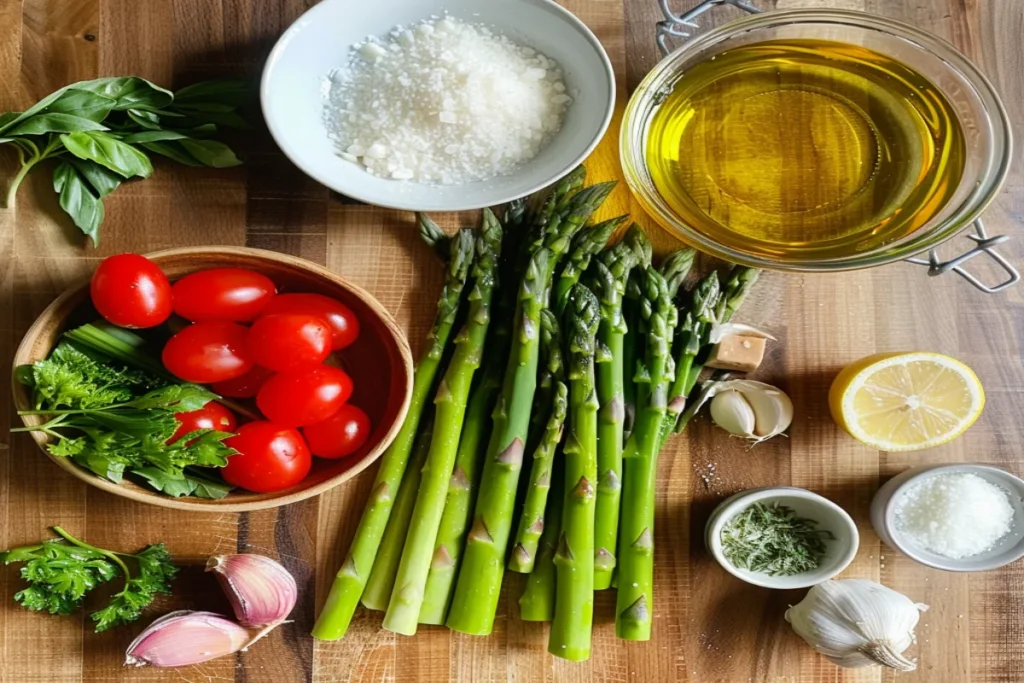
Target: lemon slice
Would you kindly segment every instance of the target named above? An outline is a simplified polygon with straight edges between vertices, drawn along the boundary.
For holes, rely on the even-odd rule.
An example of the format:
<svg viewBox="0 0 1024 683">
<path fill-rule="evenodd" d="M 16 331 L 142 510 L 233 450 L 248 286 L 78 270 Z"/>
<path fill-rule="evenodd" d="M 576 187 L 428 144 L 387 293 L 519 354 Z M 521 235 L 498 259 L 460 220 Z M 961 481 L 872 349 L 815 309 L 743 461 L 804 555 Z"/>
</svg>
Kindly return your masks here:
<svg viewBox="0 0 1024 683">
<path fill-rule="evenodd" d="M 866 357 L 845 368 L 837 377 L 830 390 L 829 403 L 833 418 L 855 438 L 870 446 L 882 451 L 908 451 L 928 448 L 951 441 L 969 428 L 981 414 L 985 401 L 982 385 L 973 371 L 961 362 L 941 354 L 921 352 L 885 354 Z"/>
</svg>

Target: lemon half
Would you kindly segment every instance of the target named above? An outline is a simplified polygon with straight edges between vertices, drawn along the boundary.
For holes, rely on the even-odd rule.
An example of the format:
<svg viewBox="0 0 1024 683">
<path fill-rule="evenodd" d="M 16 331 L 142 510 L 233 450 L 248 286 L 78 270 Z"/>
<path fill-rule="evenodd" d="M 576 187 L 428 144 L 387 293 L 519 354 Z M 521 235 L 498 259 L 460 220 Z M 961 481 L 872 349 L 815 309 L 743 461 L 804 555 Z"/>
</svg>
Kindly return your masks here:
<svg viewBox="0 0 1024 683">
<path fill-rule="evenodd" d="M 834 419 L 855 438 L 872 447 L 884 451 L 909 451 L 929 448 L 951 441 L 969 428 L 981 414 L 985 401 L 982 385 L 973 371 L 958 360 L 936 353 L 917 352 L 880 354 L 863 358 L 844 369 L 833 382 L 829 396 L 829 404 Z"/>
</svg>

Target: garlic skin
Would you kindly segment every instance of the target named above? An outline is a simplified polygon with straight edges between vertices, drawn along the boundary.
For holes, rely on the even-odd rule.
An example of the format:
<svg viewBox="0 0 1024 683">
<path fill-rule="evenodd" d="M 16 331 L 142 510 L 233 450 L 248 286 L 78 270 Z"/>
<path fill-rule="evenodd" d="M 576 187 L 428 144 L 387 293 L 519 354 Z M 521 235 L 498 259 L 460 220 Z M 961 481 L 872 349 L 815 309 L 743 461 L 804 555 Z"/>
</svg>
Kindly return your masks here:
<svg viewBox="0 0 1024 683">
<path fill-rule="evenodd" d="M 812 587 L 803 600 L 787 610 L 785 617 L 796 633 L 819 652 L 841 667 L 856 668 L 877 665 L 904 671 L 913 671 L 917 664 L 901 654 L 916 641 L 914 631 L 921 612 L 928 609 L 927 605 L 914 602 L 902 594 L 876 582 L 864 579 L 847 579 L 843 580 L 830 580 Z"/>
<path fill-rule="evenodd" d="M 147 665 L 163 668 L 171 668 L 201 663 L 242 650 L 250 642 L 250 634 L 245 628 L 219 615 L 210 612 L 176 611 L 159 618 L 147 627 L 127 648 L 125 664 L 139 667 Z"/>
<path fill-rule="evenodd" d="M 729 380 L 707 383 L 692 411 L 697 412 L 706 402 L 711 401 L 710 412 L 715 423 L 732 434 L 745 437 L 756 444 L 781 434 L 791 425 L 794 413 L 792 401 L 784 392 L 774 386 L 751 380 Z"/>
<path fill-rule="evenodd" d="M 763 338 L 772 341 L 776 341 L 776 337 L 766 331 L 747 324 L 727 322 L 713 325 L 709 334 L 709 343 L 714 344 L 721 342 L 723 338 L 734 335 Z"/>
<path fill-rule="evenodd" d="M 275 626 L 283 623 L 297 602 L 297 585 L 293 576 L 281 565 L 271 558 L 256 554 L 212 555 L 207 564 L 206 571 L 213 571 L 231 603 L 236 617 L 242 626 L 253 627 Z"/>
</svg>

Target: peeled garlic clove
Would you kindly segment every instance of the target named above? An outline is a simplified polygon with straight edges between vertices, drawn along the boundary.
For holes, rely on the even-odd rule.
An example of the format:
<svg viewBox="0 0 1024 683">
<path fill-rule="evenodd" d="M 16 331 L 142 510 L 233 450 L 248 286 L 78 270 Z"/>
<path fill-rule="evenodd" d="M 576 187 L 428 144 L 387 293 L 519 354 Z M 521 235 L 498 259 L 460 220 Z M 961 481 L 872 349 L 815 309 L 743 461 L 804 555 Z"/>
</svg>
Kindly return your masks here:
<svg viewBox="0 0 1024 683">
<path fill-rule="evenodd" d="M 756 416 L 751 406 L 740 393 L 734 390 L 727 390 L 715 394 L 710 403 L 710 413 L 715 424 L 732 434 L 752 438 L 755 430 Z"/>
<path fill-rule="evenodd" d="M 245 628 L 217 614 L 206 612 L 176 611 L 157 619 L 132 642 L 127 649 L 125 665 L 143 666 L 148 665 L 165 668 L 185 666 L 204 662 L 242 650 L 249 643 L 250 635 Z"/>
<path fill-rule="evenodd" d="M 220 583 L 231 603 L 237 619 L 244 626 L 256 627 L 279 624 L 285 620 L 294 607 L 297 600 L 297 587 L 294 577 L 281 565 L 269 557 L 254 554 L 212 556 L 208 561 L 206 570 L 215 572 Z"/>
</svg>

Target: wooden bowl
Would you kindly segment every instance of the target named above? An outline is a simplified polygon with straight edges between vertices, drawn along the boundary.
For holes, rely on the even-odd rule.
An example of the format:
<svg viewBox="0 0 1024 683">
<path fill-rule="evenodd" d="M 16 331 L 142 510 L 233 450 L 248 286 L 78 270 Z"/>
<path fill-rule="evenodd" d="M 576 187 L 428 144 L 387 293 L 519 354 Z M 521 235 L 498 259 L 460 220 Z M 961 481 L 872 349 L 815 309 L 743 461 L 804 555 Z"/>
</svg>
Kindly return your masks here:
<svg viewBox="0 0 1024 683">
<path fill-rule="evenodd" d="M 389 313 L 367 292 L 326 269 L 302 259 L 264 250 L 236 247 L 203 247 L 164 250 L 147 255 L 172 281 L 195 271 L 221 267 L 239 267 L 258 271 L 270 277 L 283 292 L 312 292 L 334 297 L 352 309 L 361 323 L 359 340 L 336 355 L 355 383 L 355 392 L 350 402 L 366 411 L 374 428 L 370 438 L 358 453 L 336 460 L 316 458 L 309 476 L 295 487 L 273 493 L 251 493 L 236 489 L 220 501 L 192 497 L 174 498 L 126 480 L 118 485 L 77 466 L 71 459 L 46 455 L 61 468 L 83 481 L 110 493 L 144 503 L 181 510 L 238 512 L 277 507 L 315 496 L 354 477 L 378 459 L 397 434 L 409 408 L 413 380 L 413 363 L 408 343 Z M 61 294 L 47 307 L 27 332 L 14 357 L 15 367 L 47 358 L 65 330 L 99 318 L 89 301 L 88 281 L 82 281 Z M 13 383 L 14 401 L 18 410 L 31 410 L 30 392 L 15 379 Z M 41 416 L 22 416 L 25 426 L 35 426 L 45 421 Z M 39 431 L 30 433 L 42 448 L 49 438 Z"/>
</svg>

